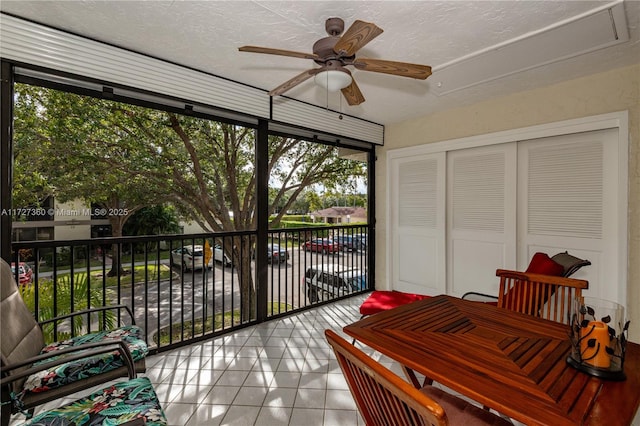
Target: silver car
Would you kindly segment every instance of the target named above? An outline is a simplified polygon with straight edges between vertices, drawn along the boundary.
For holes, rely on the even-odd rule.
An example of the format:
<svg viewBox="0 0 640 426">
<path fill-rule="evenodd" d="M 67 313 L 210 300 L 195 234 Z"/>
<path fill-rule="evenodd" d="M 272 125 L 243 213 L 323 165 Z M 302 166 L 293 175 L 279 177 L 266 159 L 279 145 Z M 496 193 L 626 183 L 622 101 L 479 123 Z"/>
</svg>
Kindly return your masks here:
<svg viewBox="0 0 640 426">
<path fill-rule="evenodd" d="M 354 292 L 361 291 L 366 289 L 366 272 L 350 266 L 334 264 L 322 264 L 311 267 L 306 270 L 304 280 L 308 298 L 310 302 L 331 300 Z"/>
<path fill-rule="evenodd" d="M 289 259 L 289 255 L 288 251 L 282 248 L 277 244 L 268 244 L 267 261 L 269 263 L 284 263 Z"/>
</svg>

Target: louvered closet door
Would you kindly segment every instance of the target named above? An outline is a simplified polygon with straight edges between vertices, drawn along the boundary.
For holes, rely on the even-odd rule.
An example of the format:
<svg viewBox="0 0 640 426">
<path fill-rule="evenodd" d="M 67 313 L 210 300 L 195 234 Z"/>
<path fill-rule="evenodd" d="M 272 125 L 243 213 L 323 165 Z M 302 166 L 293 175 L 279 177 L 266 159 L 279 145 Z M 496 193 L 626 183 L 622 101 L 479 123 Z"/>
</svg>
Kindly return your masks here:
<svg viewBox="0 0 640 426">
<path fill-rule="evenodd" d="M 518 228 L 520 243 L 518 264 L 524 268 L 533 254 L 538 251 L 554 254 L 566 250 L 575 255 L 590 260 L 592 265 L 582 268 L 574 277 L 586 279 L 591 283 L 588 295 L 624 303 L 624 287 L 620 288 L 618 243 L 618 193 L 617 189 L 618 129 L 609 129 L 533 140 L 520 143 L 518 149 L 519 189 L 519 205 Z"/>
<path fill-rule="evenodd" d="M 390 195 L 391 203 L 391 235 L 392 241 L 389 266 L 390 267 L 391 287 L 396 290 L 431 295 L 441 294 L 446 292 L 445 273 L 445 224 L 444 220 L 445 198 L 445 153 L 401 158 L 392 161 L 390 188 L 395 188 Z"/>
<path fill-rule="evenodd" d="M 498 294 L 498 281 L 494 272 L 499 268 L 514 268 L 516 260 L 516 167 L 517 155 L 516 142 L 498 145 L 452 151 L 447 154 L 447 221 L 448 225 L 447 242 L 447 277 L 449 293 L 458 296 L 470 291 L 492 294 Z"/>
</svg>

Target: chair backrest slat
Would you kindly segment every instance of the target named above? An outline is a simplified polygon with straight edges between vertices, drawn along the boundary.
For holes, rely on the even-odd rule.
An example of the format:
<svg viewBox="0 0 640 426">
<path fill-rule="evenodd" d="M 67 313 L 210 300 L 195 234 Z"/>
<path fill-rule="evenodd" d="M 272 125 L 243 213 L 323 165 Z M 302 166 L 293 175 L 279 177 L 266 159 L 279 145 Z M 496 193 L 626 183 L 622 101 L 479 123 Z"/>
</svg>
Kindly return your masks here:
<svg viewBox="0 0 640 426">
<path fill-rule="evenodd" d="M 329 343 L 333 348 L 341 368 L 361 414 L 367 426 L 388 426 L 433 425 L 442 426 L 449 425 L 443 408 L 435 401 L 356 348 L 331 330 L 326 330 L 325 334 Z"/>
<path fill-rule="evenodd" d="M 573 300 L 582 297 L 582 290 L 588 289 L 588 281 L 577 279 L 498 269 L 495 274 L 500 278 L 500 284 L 498 300 L 498 306 L 507 309 L 527 314 L 562 323 L 569 323 L 570 306 Z"/>
</svg>

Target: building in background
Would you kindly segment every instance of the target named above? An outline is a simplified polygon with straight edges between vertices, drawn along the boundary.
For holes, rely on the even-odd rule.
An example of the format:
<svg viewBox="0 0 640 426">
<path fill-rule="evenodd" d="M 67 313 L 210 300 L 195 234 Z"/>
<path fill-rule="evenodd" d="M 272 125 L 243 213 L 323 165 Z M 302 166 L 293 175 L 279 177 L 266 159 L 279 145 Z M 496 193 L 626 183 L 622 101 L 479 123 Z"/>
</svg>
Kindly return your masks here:
<svg viewBox="0 0 640 426">
<path fill-rule="evenodd" d="M 367 223 L 367 212 L 365 208 L 361 207 L 331 207 L 310 213 L 310 215 L 314 220 L 314 222 L 320 222 L 336 224 L 363 223 Z"/>
<path fill-rule="evenodd" d="M 29 208 L 17 208 L 12 223 L 13 241 L 54 240 L 71 240 L 88 239 L 93 237 L 110 236 L 109 222 L 106 218 L 92 215 L 92 208 L 80 200 L 76 200 L 64 203 L 56 201 L 50 196 L 39 207 Z"/>
</svg>

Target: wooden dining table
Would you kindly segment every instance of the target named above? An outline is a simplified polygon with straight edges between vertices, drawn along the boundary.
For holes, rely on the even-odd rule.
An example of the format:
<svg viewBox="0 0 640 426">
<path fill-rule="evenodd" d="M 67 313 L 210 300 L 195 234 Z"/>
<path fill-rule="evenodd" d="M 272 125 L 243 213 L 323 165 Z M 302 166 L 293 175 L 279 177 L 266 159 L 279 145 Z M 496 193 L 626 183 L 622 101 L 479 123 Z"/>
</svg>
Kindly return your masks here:
<svg viewBox="0 0 640 426">
<path fill-rule="evenodd" d="M 640 404 L 640 345 L 628 342 L 624 369 L 626 381 L 608 381 L 588 375 L 568 365 L 566 359 L 570 351 L 569 326 L 496 307 L 488 304 L 442 295 L 409 304 L 376 314 L 344 327 L 344 332 L 362 343 L 397 361 L 402 365 L 511 418 L 528 425 L 592 425 L 603 426 L 630 425 Z"/>
</svg>

